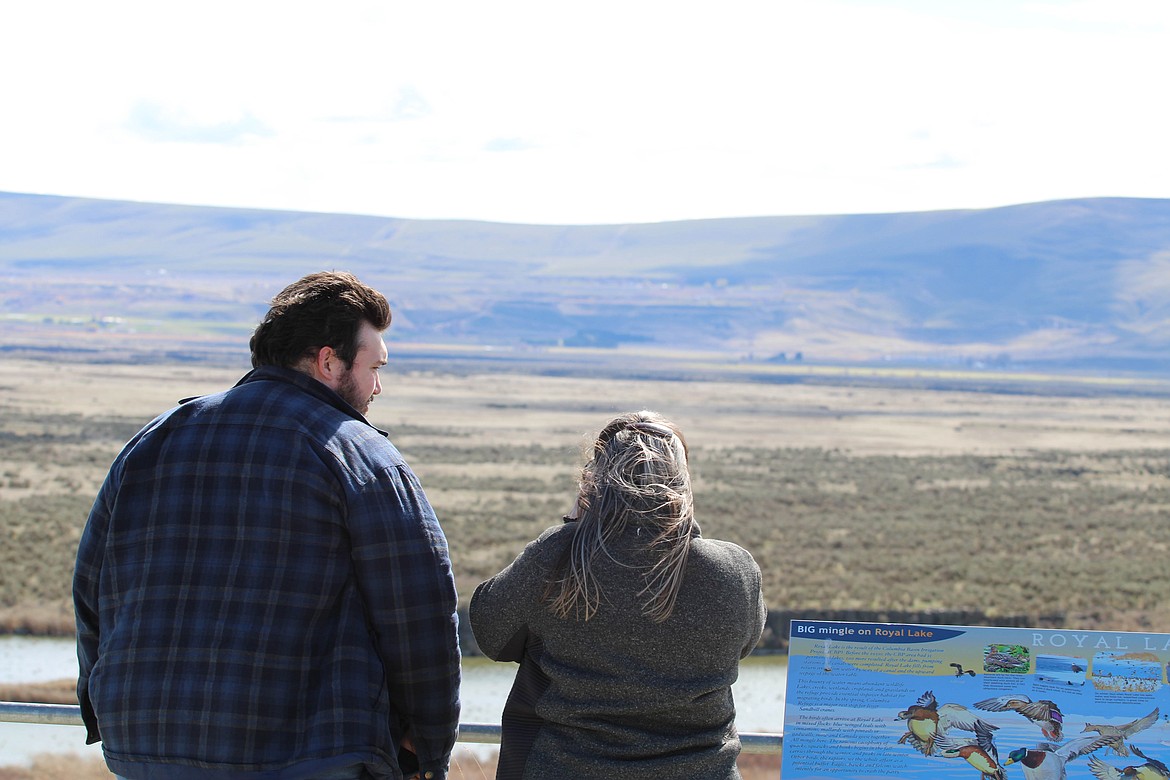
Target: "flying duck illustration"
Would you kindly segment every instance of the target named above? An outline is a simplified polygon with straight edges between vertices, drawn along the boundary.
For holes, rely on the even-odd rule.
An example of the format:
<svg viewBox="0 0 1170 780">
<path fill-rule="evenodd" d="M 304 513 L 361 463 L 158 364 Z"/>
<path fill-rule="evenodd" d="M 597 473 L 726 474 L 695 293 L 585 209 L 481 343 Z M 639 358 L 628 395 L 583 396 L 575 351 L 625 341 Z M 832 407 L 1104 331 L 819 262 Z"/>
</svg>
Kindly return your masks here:
<svg viewBox="0 0 1170 780">
<path fill-rule="evenodd" d="M 1107 724 L 1100 724 L 1086 723 L 1083 732 L 1095 731 L 1104 736 L 1111 737 L 1107 745 L 1117 756 L 1128 756 L 1129 752 L 1125 744 L 1125 740 L 1135 734 L 1153 725 L 1159 717 L 1159 708 L 1155 708 L 1152 712 L 1143 717 L 1119 726 L 1115 726 Z"/>
<path fill-rule="evenodd" d="M 978 721 L 974 724 L 975 740 L 964 743 L 956 743 L 945 736 L 937 738 L 938 755 L 948 758 L 962 758 L 981 773 L 981 780 L 1007 780 L 1007 773 L 1000 763 L 997 749 L 994 743 L 991 729 L 982 721 Z"/>
<path fill-rule="evenodd" d="M 1060 740 L 1062 736 L 1063 716 L 1057 704 L 1049 700 L 1041 700 L 1033 702 L 1027 695 L 1008 695 L 986 699 L 974 703 L 975 708 L 991 711 L 1014 711 L 1039 725 L 1044 736 L 1051 740 Z"/>
<path fill-rule="evenodd" d="M 1038 744 L 1033 748 L 1020 748 L 1012 751 L 1004 762 L 1003 767 L 1019 762 L 1023 767 L 1025 780 L 1067 780 L 1067 764 L 1077 758 L 1092 752 L 1106 744 L 1108 737 L 1089 735 L 1075 738 L 1062 745 L 1044 742 Z"/>
<path fill-rule="evenodd" d="M 1129 747 L 1135 755 L 1143 759 L 1145 763 L 1138 766 L 1128 766 L 1118 769 L 1093 756 L 1090 757 L 1088 765 L 1091 773 L 1099 780 L 1167 780 L 1170 776 L 1170 770 L 1165 763 L 1148 757 L 1135 745 L 1131 744 Z"/>
<path fill-rule="evenodd" d="M 955 676 L 960 677 L 964 675 L 968 675 L 974 677 L 977 673 L 973 670 L 965 669 L 961 664 L 952 662 L 948 665 L 956 669 Z"/>
<path fill-rule="evenodd" d="M 979 718 L 967 708 L 957 704 L 946 704 L 939 706 L 933 692 L 928 690 L 912 705 L 898 714 L 897 719 L 907 721 L 907 732 L 897 741 L 901 744 L 907 743 L 927 756 L 935 754 L 935 740 L 952 729 L 976 732 L 977 726 L 981 726 L 989 733 L 998 727 Z"/>
</svg>

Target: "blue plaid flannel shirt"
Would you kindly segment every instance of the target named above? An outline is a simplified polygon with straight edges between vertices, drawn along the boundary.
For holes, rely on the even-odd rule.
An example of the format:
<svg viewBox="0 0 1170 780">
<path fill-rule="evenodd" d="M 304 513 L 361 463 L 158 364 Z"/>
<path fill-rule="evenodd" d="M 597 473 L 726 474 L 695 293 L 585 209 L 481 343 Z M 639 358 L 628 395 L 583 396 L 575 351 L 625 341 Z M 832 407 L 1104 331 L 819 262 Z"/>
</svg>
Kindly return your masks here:
<svg viewBox="0 0 1170 780">
<path fill-rule="evenodd" d="M 415 475 L 389 440 L 325 385 L 296 371 L 267 367 L 254 370 L 227 392 L 191 400 L 156 418 L 131 440 L 116 459 L 95 503 L 79 546 L 74 583 L 80 673 L 78 692 L 90 743 L 101 740 L 110 769 L 129 778 L 221 778 L 267 776 L 291 780 L 362 763 L 376 777 L 399 778 L 398 742 L 409 731 L 425 777 L 444 778 L 458 725 L 460 671 L 455 588 L 445 537 Z"/>
</svg>

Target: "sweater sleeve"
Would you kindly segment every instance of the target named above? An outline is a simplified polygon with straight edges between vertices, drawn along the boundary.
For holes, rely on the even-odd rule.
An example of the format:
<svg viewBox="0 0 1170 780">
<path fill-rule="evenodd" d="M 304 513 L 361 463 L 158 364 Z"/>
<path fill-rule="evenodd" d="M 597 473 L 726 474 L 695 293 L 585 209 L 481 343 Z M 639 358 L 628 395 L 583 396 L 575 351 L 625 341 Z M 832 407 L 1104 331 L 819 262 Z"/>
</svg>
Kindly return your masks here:
<svg viewBox="0 0 1170 780">
<path fill-rule="evenodd" d="M 523 656 L 531 622 L 537 610 L 547 609 L 543 602 L 543 595 L 549 573 L 555 562 L 556 552 L 561 546 L 558 542 L 571 536 L 571 526 L 558 526 L 548 530 L 527 545 L 517 558 L 500 572 L 476 588 L 469 607 L 469 616 L 474 636 L 482 652 L 488 657 L 498 661 L 520 661 Z"/>
<path fill-rule="evenodd" d="M 762 589 L 762 574 L 758 566 L 748 553 L 751 569 L 751 580 L 754 584 L 756 607 L 755 621 L 749 629 L 749 637 L 740 657 L 746 658 L 752 651 L 760 640 L 766 623 L 767 609 Z"/>
</svg>

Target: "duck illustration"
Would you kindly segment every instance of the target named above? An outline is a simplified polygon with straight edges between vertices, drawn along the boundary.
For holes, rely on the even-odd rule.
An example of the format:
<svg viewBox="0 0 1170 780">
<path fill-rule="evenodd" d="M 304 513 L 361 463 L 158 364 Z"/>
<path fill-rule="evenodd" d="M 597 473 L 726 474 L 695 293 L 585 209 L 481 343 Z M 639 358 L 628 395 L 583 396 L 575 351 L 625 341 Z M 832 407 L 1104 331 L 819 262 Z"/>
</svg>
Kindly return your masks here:
<svg viewBox="0 0 1170 780">
<path fill-rule="evenodd" d="M 964 675 L 968 675 L 974 677 L 977 673 L 973 670 L 965 669 L 961 664 L 952 662 L 948 665 L 956 669 L 955 676 L 960 677 Z"/>
<path fill-rule="evenodd" d="M 949 703 L 939 706 L 933 692 L 928 690 L 912 705 L 898 714 L 897 719 L 907 721 L 907 732 L 897 741 L 901 744 L 907 743 L 927 756 L 933 755 L 935 751 L 935 740 L 953 729 L 968 731 L 975 731 L 977 726 L 982 725 L 989 733 L 998 727 L 979 718 L 969 710 L 961 705 Z"/>
<path fill-rule="evenodd" d="M 1088 765 L 1091 773 L 1099 780 L 1167 780 L 1170 776 L 1170 769 L 1163 762 L 1146 757 L 1136 745 L 1131 744 L 1129 748 L 1137 756 L 1146 762 L 1139 766 L 1128 766 L 1120 769 L 1107 764 L 1094 756 L 1090 756 Z"/>
<path fill-rule="evenodd" d="M 1112 738 L 1107 745 L 1117 756 L 1128 756 L 1129 752 L 1125 744 L 1125 740 L 1135 734 L 1153 725 L 1159 717 L 1159 708 L 1155 708 L 1152 712 L 1140 718 L 1119 726 L 1115 726 L 1107 724 L 1098 724 L 1086 723 L 1083 732 L 1095 731 L 1102 735 Z"/>
<path fill-rule="evenodd" d="M 1023 765 L 1025 780 L 1066 780 L 1068 763 L 1101 747 L 1107 743 L 1108 737 L 1088 735 L 1075 738 L 1062 745 L 1044 742 L 1038 744 L 1033 748 L 1020 748 L 1012 751 L 1003 763 L 1004 767 L 1016 763 Z"/>
<path fill-rule="evenodd" d="M 1041 700 L 1034 702 L 1026 695 L 1006 695 L 982 700 L 974 703 L 975 708 L 991 711 L 1014 711 L 1039 725 L 1044 736 L 1048 739 L 1057 741 L 1061 739 L 1063 727 L 1063 716 L 1057 704 L 1049 700 Z"/>
<path fill-rule="evenodd" d="M 1006 652 L 994 652 L 987 654 L 984 658 L 984 666 L 985 670 L 994 672 L 1003 671 L 1009 671 L 1022 668 L 1027 666 L 1029 662 L 1025 659 L 1023 659 Z"/>
<path fill-rule="evenodd" d="M 938 754 L 947 758 L 962 758 L 981 773 L 981 780 L 1007 780 L 1007 773 L 1000 763 L 997 749 L 994 743 L 991 728 L 981 720 L 974 723 L 975 741 L 957 745 L 945 736 L 938 738 Z"/>
</svg>

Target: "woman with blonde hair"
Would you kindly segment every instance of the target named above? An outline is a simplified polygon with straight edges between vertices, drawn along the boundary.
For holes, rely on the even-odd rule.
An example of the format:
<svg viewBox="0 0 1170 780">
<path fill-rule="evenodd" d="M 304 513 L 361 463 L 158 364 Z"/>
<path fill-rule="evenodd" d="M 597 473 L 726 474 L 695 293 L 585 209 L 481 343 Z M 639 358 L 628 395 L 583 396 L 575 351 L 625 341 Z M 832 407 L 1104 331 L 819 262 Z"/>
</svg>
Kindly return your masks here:
<svg viewBox="0 0 1170 780">
<path fill-rule="evenodd" d="M 563 524 L 544 531 L 508 567 L 476 588 L 470 607 L 470 622 L 481 651 L 495 660 L 521 663 L 505 708 L 497 780 L 552 778 L 699 778 L 725 780 L 740 777 L 735 765 L 740 748 L 731 689 L 740 663 L 761 637 L 766 612 L 760 586 L 760 570 L 748 552 L 732 543 L 704 539 L 695 520 L 687 446 L 680 429 L 658 413 L 642 411 L 620 415 L 602 429 L 583 468 L 576 505 Z"/>
</svg>

